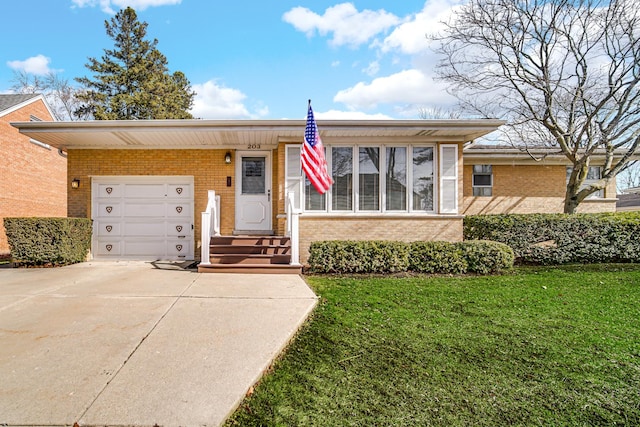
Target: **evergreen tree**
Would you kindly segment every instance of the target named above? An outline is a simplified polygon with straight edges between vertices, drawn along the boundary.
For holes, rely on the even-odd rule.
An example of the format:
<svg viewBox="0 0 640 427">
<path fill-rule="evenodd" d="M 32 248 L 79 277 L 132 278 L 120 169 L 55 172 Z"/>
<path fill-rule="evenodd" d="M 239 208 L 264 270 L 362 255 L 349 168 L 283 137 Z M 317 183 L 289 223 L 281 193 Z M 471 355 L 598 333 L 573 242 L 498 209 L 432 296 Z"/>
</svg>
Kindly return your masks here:
<svg viewBox="0 0 640 427">
<path fill-rule="evenodd" d="M 91 115 L 96 120 L 169 119 L 188 119 L 193 117 L 188 111 L 192 106 L 195 93 L 191 89 L 190 83 L 182 71 L 169 74 L 166 57 L 156 48 L 158 40 L 149 41 L 145 38 L 148 24 L 144 22 L 139 22 L 134 9 L 128 7 L 118 12 L 110 21 L 105 21 L 106 33 L 114 42 L 114 49 L 105 49 L 101 60 L 90 58 L 86 67 L 94 73 L 93 79 L 87 77 L 75 78 L 85 88 L 77 95 L 82 104 L 74 113 L 77 116 Z"/>
</svg>

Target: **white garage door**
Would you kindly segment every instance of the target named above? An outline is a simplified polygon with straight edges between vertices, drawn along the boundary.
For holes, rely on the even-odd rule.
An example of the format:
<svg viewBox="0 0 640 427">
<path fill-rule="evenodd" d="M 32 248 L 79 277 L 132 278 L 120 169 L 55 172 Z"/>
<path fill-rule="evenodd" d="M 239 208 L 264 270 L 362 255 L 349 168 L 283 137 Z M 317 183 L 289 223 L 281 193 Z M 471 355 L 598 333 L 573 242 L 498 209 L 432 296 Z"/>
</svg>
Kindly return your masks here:
<svg viewBox="0 0 640 427">
<path fill-rule="evenodd" d="M 93 177 L 92 182 L 92 213 L 94 229 L 92 251 L 95 259 L 164 260 L 194 260 L 193 215 L 193 177 L 177 176 L 127 176 L 125 177 Z"/>
</svg>

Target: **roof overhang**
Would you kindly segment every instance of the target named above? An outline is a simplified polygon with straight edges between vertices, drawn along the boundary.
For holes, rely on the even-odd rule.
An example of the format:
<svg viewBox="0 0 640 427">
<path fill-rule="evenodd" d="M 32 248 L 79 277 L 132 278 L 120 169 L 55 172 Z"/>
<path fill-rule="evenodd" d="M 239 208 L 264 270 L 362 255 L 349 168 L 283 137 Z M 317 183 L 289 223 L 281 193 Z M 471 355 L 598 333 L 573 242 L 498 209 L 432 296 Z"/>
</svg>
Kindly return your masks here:
<svg viewBox="0 0 640 427">
<path fill-rule="evenodd" d="M 557 148 L 550 147 L 546 148 L 534 148 L 528 149 L 524 147 L 518 148 L 512 147 L 484 145 L 478 146 L 470 145 L 464 148 L 464 163 L 469 164 L 515 165 L 571 165 L 571 161 Z M 595 151 L 591 158 L 591 163 L 595 165 L 604 164 L 606 157 L 604 150 Z M 622 149 L 614 152 L 614 159 L 620 159 L 627 151 Z M 638 153 L 634 157 L 638 157 Z"/>
<path fill-rule="evenodd" d="M 303 142 L 306 120 L 122 120 L 109 121 L 53 122 L 21 122 L 11 123 L 22 134 L 62 150 L 77 149 L 195 149 L 217 148 L 226 149 L 240 149 L 251 146 L 265 149 L 274 148 L 281 142 Z M 324 143 L 328 144 L 359 140 L 370 142 L 469 142 L 493 131 L 506 122 L 499 120 L 483 119 L 476 120 L 321 120 L 317 122 Z"/>
</svg>

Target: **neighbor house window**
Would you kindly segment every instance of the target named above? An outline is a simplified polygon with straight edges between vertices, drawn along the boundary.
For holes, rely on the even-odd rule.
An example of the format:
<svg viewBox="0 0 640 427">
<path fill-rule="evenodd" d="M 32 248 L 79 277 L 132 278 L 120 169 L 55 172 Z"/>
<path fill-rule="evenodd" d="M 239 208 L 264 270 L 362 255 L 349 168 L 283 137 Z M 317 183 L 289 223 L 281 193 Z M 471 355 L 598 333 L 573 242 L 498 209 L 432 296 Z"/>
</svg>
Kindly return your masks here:
<svg viewBox="0 0 640 427">
<path fill-rule="evenodd" d="M 329 191 L 322 195 L 317 192 L 306 178 L 300 175 L 299 156 L 295 152 L 301 150 L 299 145 L 287 146 L 286 164 L 287 190 L 295 190 L 297 184 L 302 187 L 302 198 L 305 212 L 346 213 L 404 212 L 435 213 L 440 199 L 439 213 L 457 213 L 457 144 L 443 144 L 439 153 L 443 175 L 437 176 L 436 145 L 364 145 L 349 145 L 325 146 L 329 171 L 334 182 Z"/>
<path fill-rule="evenodd" d="M 492 187 L 493 183 L 492 170 L 492 165 L 473 165 L 472 185 L 473 189 L 473 196 L 492 196 Z"/>
<path fill-rule="evenodd" d="M 580 189 L 585 188 L 601 179 L 602 175 L 602 166 L 589 166 L 587 176 L 584 181 Z M 604 189 L 601 189 L 589 195 L 587 198 L 605 198 Z M 567 167 L 566 172 L 566 181 L 568 184 L 571 173 L 573 169 L 572 167 Z"/>
</svg>

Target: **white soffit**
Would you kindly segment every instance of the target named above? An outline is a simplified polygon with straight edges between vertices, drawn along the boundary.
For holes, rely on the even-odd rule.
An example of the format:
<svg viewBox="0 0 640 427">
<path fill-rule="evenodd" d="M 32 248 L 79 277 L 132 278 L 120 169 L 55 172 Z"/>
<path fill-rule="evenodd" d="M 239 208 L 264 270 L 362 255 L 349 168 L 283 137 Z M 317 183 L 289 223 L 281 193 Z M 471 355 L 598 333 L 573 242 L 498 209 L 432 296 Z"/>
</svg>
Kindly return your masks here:
<svg viewBox="0 0 640 427">
<path fill-rule="evenodd" d="M 199 149 L 206 148 L 239 149 L 258 145 L 263 149 L 275 148 L 279 142 L 302 142 L 306 123 L 304 120 L 141 120 L 133 121 L 40 122 L 25 122 L 11 123 L 23 134 L 60 149 L 140 149 L 145 148 L 168 149 Z M 340 121 L 317 121 L 318 127 L 325 144 L 357 139 L 372 142 L 465 142 L 478 138 L 495 130 L 505 122 L 497 120 L 344 120 Z"/>
</svg>

